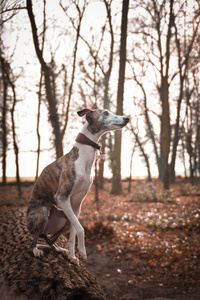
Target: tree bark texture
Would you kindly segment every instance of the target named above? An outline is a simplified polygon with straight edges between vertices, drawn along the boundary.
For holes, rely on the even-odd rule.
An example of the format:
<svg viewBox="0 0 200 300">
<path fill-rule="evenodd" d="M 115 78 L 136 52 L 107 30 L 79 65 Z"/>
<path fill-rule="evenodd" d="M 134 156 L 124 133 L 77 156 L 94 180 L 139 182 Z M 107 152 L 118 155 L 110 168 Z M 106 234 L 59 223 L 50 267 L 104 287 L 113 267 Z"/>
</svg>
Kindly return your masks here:
<svg viewBox="0 0 200 300">
<path fill-rule="evenodd" d="M 175 166 L 177 154 L 177 147 L 179 142 L 180 136 L 180 118 L 181 106 L 183 98 L 184 92 L 184 83 L 186 79 L 189 67 L 189 62 L 193 47 L 194 42 L 197 34 L 200 22 L 200 21 L 196 21 L 196 28 L 194 29 L 190 43 L 187 46 L 186 41 L 185 39 L 184 44 L 184 48 L 186 48 L 185 53 L 181 50 L 181 46 L 180 39 L 178 36 L 178 32 L 177 27 L 175 23 L 175 21 L 173 25 L 175 29 L 175 36 L 176 44 L 178 55 L 179 77 L 180 86 L 179 89 L 179 97 L 177 101 L 177 115 L 176 119 L 174 136 L 173 141 L 172 153 L 170 167 L 170 178 L 171 182 L 175 182 Z M 183 59 L 184 56 L 184 61 Z"/>
<path fill-rule="evenodd" d="M 117 114 L 119 115 L 123 115 L 123 107 L 124 85 L 125 77 L 126 55 L 126 48 L 127 34 L 128 20 L 128 16 L 129 0 L 123 0 L 122 16 L 121 29 L 120 55 L 119 77 L 118 82 L 117 104 Z M 121 194 L 122 190 L 121 181 L 121 142 L 122 140 L 121 131 L 115 131 L 115 140 L 114 153 L 113 168 L 112 189 L 112 193 L 115 194 Z"/>
<path fill-rule="evenodd" d="M 110 33 L 110 39 L 111 37 L 110 46 L 109 59 L 108 68 L 106 72 L 104 74 L 104 96 L 103 100 L 104 104 L 104 109 L 110 109 L 109 90 L 109 83 L 112 69 L 113 63 L 113 58 L 114 40 L 114 36 L 112 23 L 111 10 L 111 3 L 109 4 L 107 0 L 104 0 L 104 3 L 106 8 L 109 25 Z M 99 163 L 99 187 L 102 188 L 103 188 L 104 184 L 104 160 L 100 160 Z M 101 149 L 104 154 L 106 147 L 106 135 L 105 135 L 101 138 L 101 143 L 102 145 Z"/>
<path fill-rule="evenodd" d="M 37 57 L 41 65 L 45 80 L 45 87 L 49 110 L 49 119 L 51 123 L 53 129 L 54 139 L 54 143 L 56 151 L 56 157 L 58 158 L 63 155 L 62 136 L 60 128 L 59 115 L 58 116 L 57 105 L 56 100 L 54 99 L 52 91 L 50 75 L 51 71 L 44 59 L 42 54 L 42 50 L 40 49 L 39 44 L 36 25 L 35 20 L 33 13 L 32 6 L 32 2 L 31 0 L 27 0 L 27 7 L 28 15 L 30 20 L 33 38 L 34 45 Z"/>
<path fill-rule="evenodd" d="M 168 85 L 167 78 L 165 78 L 164 89 L 163 107 L 161 108 L 163 109 L 162 114 L 162 142 L 161 147 L 162 145 L 162 167 L 163 173 L 162 177 L 163 181 L 163 186 L 165 190 L 168 190 L 169 188 L 169 170 L 168 161 L 169 155 L 170 135 L 170 127 L 169 108 L 169 102 L 168 89 Z"/>
<path fill-rule="evenodd" d="M 11 87 L 12 91 L 12 106 L 10 110 L 11 114 L 12 127 L 13 141 L 13 145 L 15 156 L 16 174 L 16 178 L 18 189 L 19 198 L 21 199 L 21 188 L 19 170 L 19 150 L 16 137 L 15 121 L 14 114 L 15 110 L 15 106 L 17 102 L 15 88 L 14 80 L 12 77 L 12 75 L 9 64 L 5 61 L 3 57 L 2 56 L 0 57 L 3 76 L 4 89 L 3 104 L 3 115 L 2 119 L 3 135 L 3 183 L 6 183 L 6 166 L 7 136 L 6 115 L 8 108 L 7 109 L 8 96 L 7 91 L 8 93 L 8 88 Z"/>
<path fill-rule="evenodd" d="M 8 144 L 7 139 L 7 134 L 8 132 L 6 120 L 7 110 L 7 95 L 8 83 L 5 72 L 4 67 L 4 60 L 1 56 L 0 58 L 1 60 L 2 78 L 3 86 L 2 90 L 3 96 L 2 115 L 2 156 L 2 181 L 5 186 L 7 180 L 6 175 L 7 153 Z"/>
<path fill-rule="evenodd" d="M 51 250 L 45 250 L 45 256 L 41 258 L 36 258 L 31 255 L 29 251 L 29 247 L 32 241 L 32 236 L 28 233 L 26 225 L 26 210 L 23 208 L 19 209 L 15 208 L 0 213 L 1 220 L 0 227 L 0 248 L 1 252 L 0 261 L 0 289 L 1 299 L 8 300 L 12 299 L 19 300 L 57 299 L 62 300 L 66 299 L 93 300 L 101 300 L 105 299 L 101 289 L 92 275 L 90 275 L 85 266 L 81 264 L 78 266 L 70 263 L 62 254 L 54 252 Z M 57 243 L 66 247 L 67 239 L 62 236 Z"/>
<path fill-rule="evenodd" d="M 173 25 L 173 6 L 174 0 L 170 0 L 170 7 L 169 22 L 167 35 L 166 40 L 166 61 L 165 68 L 166 66 L 165 74 L 162 78 L 161 90 L 162 112 L 161 138 L 162 167 L 163 171 L 163 177 L 162 175 L 164 189 L 167 190 L 169 189 L 169 164 L 168 164 L 170 145 L 170 119 L 169 98 L 169 82 L 168 84 L 169 76 L 169 71 L 170 51 L 171 29 Z"/>
<path fill-rule="evenodd" d="M 15 86 L 13 82 L 10 79 L 9 81 L 12 89 L 13 95 L 13 102 L 11 110 L 12 129 L 13 139 L 13 145 L 15 156 L 16 174 L 16 178 L 18 190 L 19 199 L 21 199 L 22 194 L 21 185 L 20 177 L 19 166 L 19 148 L 17 142 L 16 130 L 14 112 L 15 114 L 15 107 L 17 102 L 15 90 Z"/>
</svg>

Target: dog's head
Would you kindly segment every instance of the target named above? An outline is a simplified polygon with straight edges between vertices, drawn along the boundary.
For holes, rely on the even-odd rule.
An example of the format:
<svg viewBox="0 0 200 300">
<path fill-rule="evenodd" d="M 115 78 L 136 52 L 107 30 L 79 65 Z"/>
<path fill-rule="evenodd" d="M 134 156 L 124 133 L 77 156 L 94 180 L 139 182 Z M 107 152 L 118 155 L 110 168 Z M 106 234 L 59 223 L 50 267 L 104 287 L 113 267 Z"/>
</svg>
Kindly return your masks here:
<svg viewBox="0 0 200 300">
<path fill-rule="evenodd" d="M 129 118 L 128 118 L 124 116 L 115 115 L 110 112 L 107 110 L 98 109 L 92 110 L 88 109 L 84 109 L 82 110 L 77 112 L 79 116 L 83 116 L 86 115 L 86 119 L 88 123 L 88 130 L 93 134 L 99 133 L 102 134 L 108 131 L 111 131 L 123 128 L 129 121 Z"/>
</svg>

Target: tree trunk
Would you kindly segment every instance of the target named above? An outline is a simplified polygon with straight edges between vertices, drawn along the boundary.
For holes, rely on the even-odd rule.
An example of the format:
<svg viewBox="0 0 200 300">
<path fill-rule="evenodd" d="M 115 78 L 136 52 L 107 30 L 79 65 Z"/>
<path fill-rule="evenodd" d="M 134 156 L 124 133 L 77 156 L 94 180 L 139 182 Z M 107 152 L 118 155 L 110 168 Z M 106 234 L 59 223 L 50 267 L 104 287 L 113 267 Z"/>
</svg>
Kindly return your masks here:
<svg viewBox="0 0 200 300">
<path fill-rule="evenodd" d="M 8 147 L 7 138 L 7 127 L 6 123 L 7 107 L 7 91 L 8 85 L 6 75 L 4 71 L 3 60 L 2 56 L 1 58 L 2 77 L 3 85 L 3 97 L 2 116 L 2 156 L 2 169 L 3 173 L 2 176 L 2 181 L 3 185 L 5 185 L 7 180 L 6 175 L 6 170 L 7 152 L 7 145 Z"/>
<path fill-rule="evenodd" d="M 187 77 L 188 79 L 188 71 L 190 67 L 189 61 L 190 59 L 193 48 L 193 46 L 197 33 L 198 35 L 198 30 L 200 22 L 198 21 L 197 21 L 189 44 L 187 46 L 186 37 L 184 40 L 184 50 L 185 51 L 181 52 L 181 45 L 180 41 L 178 37 L 178 31 L 175 22 L 174 23 L 175 33 L 176 43 L 178 55 L 179 75 L 180 79 L 179 96 L 177 107 L 177 115 L 175 127 L 175 132 L 174 136 L 172 153 L 172 157 L 170 165 L 170 178 L 173 183 L 175 180 L 175 165 L 177 149 L 178 144 L 179 140 L 179 125 L 181 106 L 182 101 L 184 92 L 184 82 Z M 184 60 L 183 59 L 183 54 L 184 56 Z"/>
<path fill-rule="evenodd" d="M 99 209 L 99 183 L 98 168 L 98 163 L 96 159 L 95 164 L 95 177 L 94 181 L 95 193 L 95 200 L 97 212 Z"/>
<path fill-rule="evenodd" d="M 163 108 L 162 115 L 162 142 L 161 140 L 162 146 L 162 161 L 163 177 L 162 175 L 163 182 L 163 186 L 165 190 L 168 190 L 169 188 L 169 170 L 168 163 L 169 151 L 170 139 L 169 135 L 170 129 L 169 107 L 168 90 L 168 83 L 166 78 L 165 77 L 164 90 Z"/>
<path fill-rule="evenodd" d="M 108 3 L 108 1 L 104 0 L 104 3 L 106 7 L 107 15 L 109 24 L 110 32 L 110 36 L 111 40 L 110 45 L 109 62 L 107 71 L 105 72 L 104 79 L 104 100 L 103 98 L 104 104 L 104 108 L 109 110 L 110 106 L 109 93 L 109 85 L 110 77 L 112 69 L 113 63 L 113 59 L 114 39 L 114 35 L 112 26 L 111 9 L 111 4 Z M 104 185 L 104 165 L 105 161 L 103 160 L 99 160 L 99 188 L 101 188 L 102 189 Z M 101 139 L 102 148 L 101 149 L 103 154 L 105 152 L 106 146 L 106 133 Z"/>
<path fill-rule="evenodd" d="M 135 151 L 137 142 L 136 144 L 136 141 L 131 154 L 130 165 L 130 169 L 129 180 L 128 189 L 128 193 L 132 192 L 131 191 L 132 176 L 132 170 L 133 162 L 133 158 Z"/>
<path fill-rule="evenodd" d="M 40 152 L 41 151 L 40 147 L 41 143 L 41 139 L 39 127 L 40 127 L 40 113 L 41 101 L 42 79 L 43 75 L 42 77 L 42 69 L 41 67 L 41 72 L 39 85 L 38 100 L 38 104 L 37 121 L 37 125 L 36 130 L 38 143 L 37 154 L 36 172 L 35 180 L 37 180 L 38 179 L 39 171 Z"/>
<path fill-rule="evenodd" d="M 16 173 L 16 177 L 17 185 L 18 189 L 19 199 L 21 199 L 22 192 L 21 191 L 21 186 L 19 172 L 19 151 L 16 139 L 15 125 L 15 121 L 14 116 L 16 101 L 17 103 L 16 97 L 14 81 L 11 77 L 11 71 L 8 63 L 6 63 L 2 56 L 1 58 L 0 56 L 2 69 L 3 70 L 4 90 L 5 88 L 4 95 L 4 102 L 3 107 L 4 105 L 5 112 L 3 112 L 3 118 L 6 117 L 6 113 L 7 107 L 6 108 L 7 102 L 6 104 L 7 98 L 7 90 L 9 86 L 11 87 L 13 96 L 13 102 L 11 110 L 10 109 L 11 115 L 12 126 L 13 142 L 13 146 L 15 155 Z M 6 154 L 5 150 L 3 150 L 3 154 L 5 158 L 3 157 L 5 160 L 3 167 L 3 180 L 7 179 L 6 178 L 6 169 Z M 7 139 L 6 134 L 7 128 L 2 127 L 4 128 L 2 129 L 6 131 L 3 134 L 3 142 L 5 143 L 4 148 L 5 146 L 7 150 Z M 3 120 L 3 125 L 6 126 L 6 120 L 7 119 Z"/>
<path fill-rule="evenodd" d="M 123 107 L 124 85 L 125 76 L 126 56 L 126 48 L 127 34 L 128 16 L 129 0 L 123 0 L 122 14 L 121 31 L 121 35 L 120 56 L 119 77 L 118 82 L 117 106 L 117 114 L 119 115 L 123 115 Z M 121 141 L 122 139 L 121 130 L 117 130 L 119 131 L 115 131 L 115 138 L 113 166 L 112 190 L 113 195 L 114 194 L 121 194 L 122 190 L 121 181 Z"/>
<path fill-rule="evenodd" d="M 40 79 L 39 84 L 38 99 L 38 103 L 37 122 L 36 131 L 38 143 L 37 153 L 36 172 L 35 180 L 37 180 L 39 175 L 39 171 L 40 153 L 41 149 L 40 148 L 41 144 L 40 127 L 40 110 L 41 106 L 42 90 L 42 85 L 43 75 L 42 66 L 40 66 Z M 43 3 L 43 27 L 42 44 L 41 49 L 42 55 L 43 55 L 45 39 L 46 27 L 46 0 L 44 0 Z"/>
<path fill-rule="evenodd" d="M 31 300 L 42 299 L 58 299 L 63 300 L 67 299 L 92 300 L 105 300 L 103 293 L 96 280 L 88 271 L 86 267 L 82 263 L 78 266 L 71 264 L 68 259 L 61 254 L 47 249 L 44 253 L 44 257 L 38 258 L 33 257 L 29 251 L 29 248 L 33 238 L 29 233 L 26 226 L 26 209 L 15 209 L 7 210 L 7 211 L 1 214 L 0 232 L 1 232 L 0 246 L 1 250 L 1 270 L 0 287 L 1 299 Z M 68 243 L 66 238 L 61 236 L 58 241 L 59 246 L 66 247 Z"/>
<path fill-rule="evenodd" d="M 16 102 L 17 102 L 16 97 L 15 88 L 14 84 L 13 84 L 10 79 L 11 88 L 12 86 L 13 96 L 13 104 L 11 110 L 12 129 L 13 139 L 13 145 L 15 156 L 16 174 L 16 178 L 18 190 L 19 199 L 21 200 L 22 192 L 21 188 L 21 184 L 19 172 L 19 150 L 16 138 L 15 121 L 14 115 Z"/>
<path fill-rule="evenodd" d="M 115 131 L 115 140 L 113 158 L 113 163 L 112 168 L 113 172 L 112 183 L 112 189 L 111 193 L 114 194 L 119 195 L 122 193 L 121 178 L 121 132 L 122 131 L 119 130 Z"/>
<path fill-rule="evenodd" d="M 53 130 L 54 140 L 54 144 L 56 151 L 56 157 L 58 158 L 63 155 L 62 136 L 60 128 L 59 116 L 58 115 L 57 108 L 57 104 L 53 96 L 52 92 L 51 83 L 51 79 L 50 77 L 51 71 L 50 69 L 44 60 L 42 53 L 39 46 L 37 31 L 35 20 L 32 9 L 32 2 L 31 0 L 27 0 L 27 9 L 31 25 L 32 32 L 35 49 L 38 59 L 42 67 L 43 72 L 45 80 L 46 97 L 47 97 L 49 112 L 49 119 L 51 123 Z"/>
<path fill-rule="evenodd" d="M 173 4 L 174 0 L 170 0 L 170 9 L 169 20 L 167 36 L 166 41 L 166 57 L 165 70 L 165 74 L 162 78 L 161 87 L 161 93 L 162 99 L 161 97 L 162 105 L 161 136 L 161 145 L 162 161 L 163 177 L 162 175 L 163 183 L 163 188 L 166 190 L 170 189 L 169 188 L 169 164 L 168 164 L 170 145 L 170 120 L 169 99 L 169 85 L 168 81 L 169 75 L 169 71 L 170 51 L 171 29 L 173 25 Z"/>
<path fill-rule="evenodd" d="M 100 159 L 99 162 L 99 172 L 98 176 L 99 188 L 102 189 L 103 189 L 104 185 L 104 165 L 105 161 L 102 159 Z M 104 153 L 105 153 L 106 145 L 106 134 L 102 136 L 101 141 L 101 152 Z"/>
<path fill-rule="evenodd" d="M 192 139 L 192 132 L 191 128 L 188 132 L 186 137 L 187 141 L 187 152 L 189 156 L 189 162 L 190 178 L 190 182 L 193 186 L 194 181 L 194 177 L 193 162 L 192 164 L 193 158 L 193 154 Z"/>
<path fill-rule="evenodd" d="M 178 100 L 177 109 L 177 115 L 176 119 L 175 130 L 173 142 L 172 152 L 172 156 L 170 166 L 170 178 L 171 182 L 175 182 L 175 164 L 176 160 L 177 148 L 179 140 L 179 125 L 180 115 L 180 111 L 182 99 L 183 92 L 182 94 L 182 89 L 180 86 L 181 92 L 180 90 L 180 95 Z"/>
</svg>

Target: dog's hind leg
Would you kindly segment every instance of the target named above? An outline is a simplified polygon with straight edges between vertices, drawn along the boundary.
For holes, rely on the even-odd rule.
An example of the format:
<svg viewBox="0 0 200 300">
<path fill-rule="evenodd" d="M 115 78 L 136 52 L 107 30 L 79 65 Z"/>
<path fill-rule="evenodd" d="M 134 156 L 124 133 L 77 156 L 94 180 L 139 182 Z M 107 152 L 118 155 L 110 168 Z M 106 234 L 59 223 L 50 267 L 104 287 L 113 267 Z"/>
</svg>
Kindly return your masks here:
<svg viewBox="0 0 200 300">
<path fill-rule="evenodd" d="M 41 234 L 39 237 L 44 239 L 52 250 L 56 251 L 56 246 L 55 248 L 54 244 L 51 240 L 51 239 L 48 238 L 46 234 Z M 44 246 L 45 248 L 45 245 Z"/>
<path fill-rule="evenodd" d="M 54 245 L 56 247 L 56 251 L 62 252 L 65 256 L 68 256 L 69 255 L 69 251 L 66 249 L 59 246 L 55 243 L 58 238 L 61 234 L 63 234 L 67 233 L 68 228 L 69 230 L 69 225 L 68 223 L 65 225 L 57 232 L 50 238 L 50 240 Z"/>
<path fill-rule="evenodd" d="M 43 251 L 37 248 L 37 241 L 39 237 L 39 234 L 38 233 L 34 235 L 34 238 L 32 243 L 30 247 L 31 252 L 32 252 L 35 257 L 39 257 L 43 256 Z"/>
<path fill-rule="evenodd" d="M 53 244 L 54 244 L 60 235 L 68 231 L 66 230 L 69 228 L 69 224 L 68 223 L 62 227 L 59 231 L 52 235 L 52 237 L 50 239 Z"/>
<path fill-rule="evenodd" d="M 43 256 L 43 251 L 37 248 L 37 241 L 40 235 L 43 233 L 48 221 L 48 209 L 45 207 L 29 207 L 28 211 L 27 212 L 27 226 L 30 233 L 34 235 L 34 238 L 32 243 L 30 247 L 31 251 L 34 255 L 35 257 L 39 257 Z"/>
<path fill-rule="evenodd" d="M 44 239 L 47 243 L 49 245 L 43 245 L 39 244 L 38 247 L 41 248 L 47 248 L 47 247 L 52 249 L 53 250 L 58 252 L 62 252 L 65 256 L 68 256 L 69 252 L 67 249 L 61 247 L 56 244 L 55 243 L 55 242 L 60 235 L 66 232 L 69 226 L 70 225 L 66 224 L 57 232 L 50 238 L 48 238 L 46 234 L 43 234 L 39 236 Z"/>
</svg>

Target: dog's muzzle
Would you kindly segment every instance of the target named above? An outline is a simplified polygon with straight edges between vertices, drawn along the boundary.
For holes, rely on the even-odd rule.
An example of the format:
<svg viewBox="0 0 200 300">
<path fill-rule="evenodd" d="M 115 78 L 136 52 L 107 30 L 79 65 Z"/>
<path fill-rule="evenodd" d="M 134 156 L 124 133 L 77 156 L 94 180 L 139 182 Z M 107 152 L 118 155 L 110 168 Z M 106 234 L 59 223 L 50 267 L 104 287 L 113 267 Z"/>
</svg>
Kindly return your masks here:
<svg viewBox="0 0 200 300">
<path fill-rule="evenodd" d="M 124 126 L 129 122 L 129 118 L 127 117 L 123 117 L 124 122 Z"/>
</svg>

